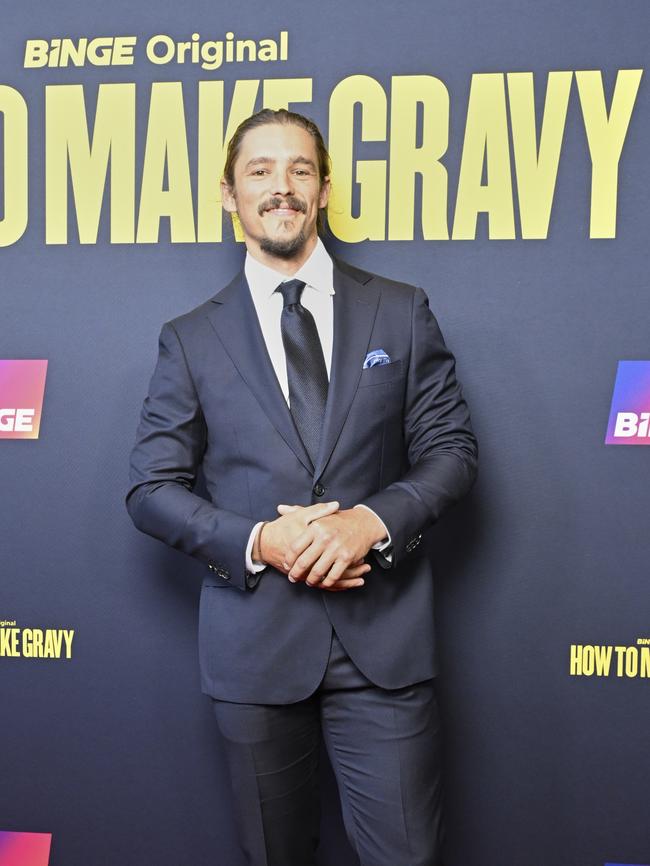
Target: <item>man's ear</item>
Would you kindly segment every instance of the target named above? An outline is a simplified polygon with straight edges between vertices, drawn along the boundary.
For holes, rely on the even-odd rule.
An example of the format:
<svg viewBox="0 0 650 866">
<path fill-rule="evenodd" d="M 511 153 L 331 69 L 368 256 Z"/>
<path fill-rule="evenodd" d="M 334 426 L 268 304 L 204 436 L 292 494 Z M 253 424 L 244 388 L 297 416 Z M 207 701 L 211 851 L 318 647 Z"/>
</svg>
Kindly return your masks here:
<svg viewBox="0 0 650 866">
<path fill-rule="evenodd" d="M 223 177 L 220 182 L 222 206 L 228 213 L 235 213 L 237 209 L 236 199 L 233 190 Z"/>
<path fill-rule="evenodd" d="M 326 207 L 329 199 L 331 185 L 329 176 L 325 177 L 321 186 L 319 197 L 319 209 Z"/>
</svg>

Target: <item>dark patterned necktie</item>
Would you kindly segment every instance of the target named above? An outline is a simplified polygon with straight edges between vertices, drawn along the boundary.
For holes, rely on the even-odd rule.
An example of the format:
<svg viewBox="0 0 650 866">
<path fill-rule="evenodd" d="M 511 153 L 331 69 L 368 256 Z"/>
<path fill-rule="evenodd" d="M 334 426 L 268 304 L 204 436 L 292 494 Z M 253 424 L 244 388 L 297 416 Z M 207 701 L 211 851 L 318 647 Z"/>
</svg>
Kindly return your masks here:
<svg viewBox="0 0 650 866">
<path fill-rule="evenodd" d="M 328 376 L 320 340 L 313 316 L 299 301 L 306 283 L 297 279 L 293 279 L 280 284 L 276 290 L 282 294 L 284 302 L 281 318 L 281 330 L 286 359 L 289 389 L 290 411 L 302 440 L 314 466 L 317 458 L 328 390 Z"/>
</svg>

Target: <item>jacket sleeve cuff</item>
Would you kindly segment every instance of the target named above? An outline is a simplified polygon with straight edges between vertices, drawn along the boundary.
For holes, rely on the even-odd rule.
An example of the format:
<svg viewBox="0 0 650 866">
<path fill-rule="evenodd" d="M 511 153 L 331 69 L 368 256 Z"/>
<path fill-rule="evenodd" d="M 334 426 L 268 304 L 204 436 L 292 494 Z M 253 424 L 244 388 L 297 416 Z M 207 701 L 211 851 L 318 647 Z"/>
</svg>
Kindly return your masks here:
<svg viewBox="0 0 650 866">
<path fill-rule="evenodd" d="M 374 549 L 375 559 L 383 569 L 393 569 L 403 557 L 415 549 L 423 539 L 420 531 L 413 531 L 412 526 L 425 527 L 428 523 L 428 516 L 424 507 L 420 506 L 422 513 L 418 515 L 418 503 L 410 494 L 400 488 L 400 481 L 389 489 L 385 489 L 368 497 L 363 503 L 358 503 L 373 511 L 386 527 L 391 527 L 389 535 L 391 542 L 390 549 L 378 548 Z M 408 522 L 404 519 L 408 515 Z"/>
</svg>

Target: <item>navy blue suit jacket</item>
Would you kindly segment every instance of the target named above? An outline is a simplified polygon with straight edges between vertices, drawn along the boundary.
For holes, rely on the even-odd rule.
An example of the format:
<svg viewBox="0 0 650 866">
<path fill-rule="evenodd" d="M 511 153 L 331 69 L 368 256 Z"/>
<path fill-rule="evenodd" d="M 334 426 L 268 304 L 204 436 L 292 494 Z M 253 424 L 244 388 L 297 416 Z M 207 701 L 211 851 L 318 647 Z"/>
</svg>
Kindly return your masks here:
<svg viewBox="0 0 650 866">
<path fill-rule="evenodd" d="M 476 471 L 477 448 L 465 402 L 455 375 L 455 360 L 446 347 L 424 290 L 367 272 L 334 259 L 334 333 L 331 375 L 319 456 L 314 467 L 297 432 L 271 363 L 243 271 L 209 301 L 162 326 L 158 360 L 143 407 L 132 459 L 127 508 L 137 528 L 202 561 L 206 566 L 199 611 L 199 647 L 203 691 L 222 700 L 257 703 L 291 703 L 305 698 L 318 686 L 326 665 L 332 624 L 353 661 L 370 680 L 384 688 L 397 688 L 435 676 L 432 572 L 421 534 L 472 486 Z M 277 503 L 306 505 L 337 499 L 343 509 L 365 502 L 381 517 L 392 535 L 392 563 L 373 550 L 368 558 L 372 566 L 363 587 L 334 593 L 290 581 L 270 566 L 258 576 L 246 573 L 245 548 L 255 522 L 277 518 Z M 378 347 L 386 351 L 392 363 L 362 369 L 367 352 Z M 210 500 L 192 492 L 201 465 Z"/>
</svg>

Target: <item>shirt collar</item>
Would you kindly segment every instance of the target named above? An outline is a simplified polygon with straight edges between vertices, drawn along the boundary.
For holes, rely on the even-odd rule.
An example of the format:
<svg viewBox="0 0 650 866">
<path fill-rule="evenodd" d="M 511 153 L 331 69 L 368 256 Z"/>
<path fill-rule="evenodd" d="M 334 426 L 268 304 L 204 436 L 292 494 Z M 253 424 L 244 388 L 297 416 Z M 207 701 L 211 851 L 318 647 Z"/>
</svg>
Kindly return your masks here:
<svg viewBox="0 0 650 866">
<path fill-rule="evenodd" d="M 300 279 L 315 290 L 334 295 L 333 278 L 333 262 L 320 238 L 318 238 L 314 249 L 309 257 L 291 279 Z M 266 299 L 270 297 L 281 282 L 287 279 L 286 275 L 279 272 L 258 261 L 247 251 L 244 267 L 245 275 L 252 294 L 259 298 Z"/>
</svg>

